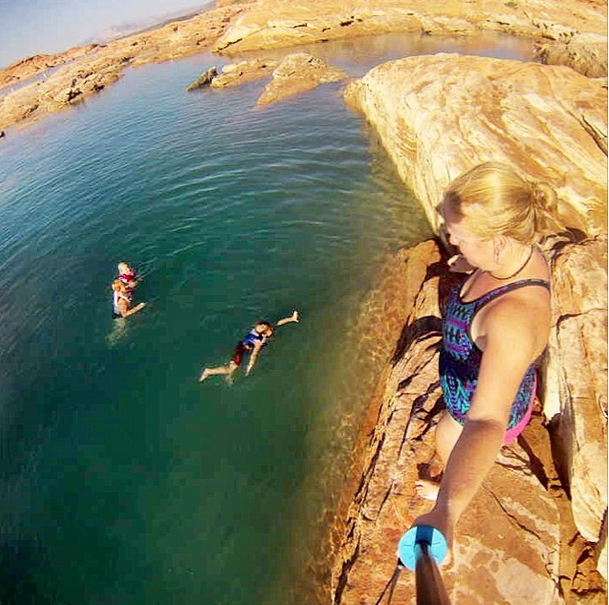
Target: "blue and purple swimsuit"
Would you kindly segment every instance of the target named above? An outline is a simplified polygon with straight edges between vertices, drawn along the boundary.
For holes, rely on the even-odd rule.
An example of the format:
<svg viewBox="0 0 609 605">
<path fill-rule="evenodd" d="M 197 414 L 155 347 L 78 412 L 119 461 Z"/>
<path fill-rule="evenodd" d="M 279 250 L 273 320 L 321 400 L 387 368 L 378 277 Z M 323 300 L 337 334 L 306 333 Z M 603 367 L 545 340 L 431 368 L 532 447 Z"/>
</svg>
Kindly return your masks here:
<svg viewBox="0 0 609 605">
<path fill-rule="evenodd" d="M 460 295 L 461 286 L 452 290 L 448 298 L 442 326 L 443 344 L 439 362 L 440 382 L 443 390 L 444 398 L 449 413 L 459 424 L 464 424 L 477 384 L 481 364 L 482 352 L 472 340 L 470 330 L 476 313 L 491 301 L 508 292 L 531 285 L 541 286 L 550 290 L 550 284 L 544 279 L 531 278 L 513 282 L 495 289 L 470 302 L 462 302 Z M 506 430 L 514 429 L 530 412 L 532 401 L 535 395 L 536 379 L 534 364 L 531 364 L 526 371 L 512 405 Z"/>
</svg>

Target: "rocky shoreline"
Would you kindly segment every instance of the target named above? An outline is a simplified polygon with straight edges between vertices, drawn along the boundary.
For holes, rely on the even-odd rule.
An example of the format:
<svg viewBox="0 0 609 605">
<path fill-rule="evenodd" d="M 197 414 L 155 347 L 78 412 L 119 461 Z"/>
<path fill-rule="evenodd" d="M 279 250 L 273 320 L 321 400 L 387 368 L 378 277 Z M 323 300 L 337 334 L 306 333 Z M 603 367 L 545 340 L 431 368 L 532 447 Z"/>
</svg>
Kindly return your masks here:
<svg viewBox="0 0 609 605">
<path fill-rule="evenodd" d="M 542 386 L 534 420 L 516 444 L 506 449 L 456 530 L 454 559 L 443 572 L 453 603 L 566 604 L 606 604 L 607 586 L 607 5 L 597 0 L 531 0 L 431 3 L 420 0 L 358 0 L 291 4 L 274 0 L 229 3 L 193 18 L 105 45 L 74 50 L 51 59 L 26 60 L 0 73 L 0 82 L 23 83 L 20 88 L 0 95 L 0 131 L 39 118 L 97 92 L 122 76 L 126 68 L 212 50 L 226 55 L 387 32 L 468 35 L 491 29 L 536 40 L 539 64 L 451 54 L 412 57 L 380 65 L 346 87 L 345 100 L 369 119 L 403 180 L 423 206 L 433 228 L 438 231 L 434 207 L 448 181 L 467 168 L 490 159 L 506 161 L 557 188 L 561 201 L 560 214 L 571 230 L 546 242 L 545 250 L 552 267 L 555 316 L 549 350 L 540 367 Z M 338 542 L 331 597 L 336 605 L 374 603 L 394 570 L 396 542 L 415 517 L 427 508 L 414 494 L 414 479 L 432 463 L 434 428 L 441 402 L 437 378 L 439 303 L 453 277 L 446 272 L 441 243 L 429 241 L 391 258 L 371 306 L 387 320 L 376 353 L 387 360 L 354 459 L 352 481 L 332 533 Z M 259 59 L 248 65 L 240 62 L 204 79 L 212 86 L 234 85 L 255 78 L 272 78 L 259 102 L 263 105 L 345 75 L 308 54 L 296 53 L 281 61 Z M 395 592 L 396 602 L 413 602 L 413 576 L 403 573 Z M 68 62 L 44 80 L 28 84 L 22 79 L 62 62 Z"/>
<path fill-rule="evenodd" d="M 394 32 L 445 35 L 473 36 L 482 31 L 494 31 L 536 40 L 538 58 L 543 63 L 568 66 L 587 77 L 607 78 L 607 5 L 600 0 L 571 0 L 567 3 L 537 0 L 502 1 L 498 0 L 482 0 L 473 4 L 468 0 L 454 0 L 450 3 L 430 3 L 423 0 L 352 0 L 346 3 L 326 0 L 295 5 L 274 0 L 219 0 L 215 9 L 164 25 L 157 29 L 130 36 L 104 44 L 91 44 L 54 55 L 37 55 L 17 62 L 0 71 L 0 133 L 5 134 L 10 127 L 38 119 L 83 100 L 99 92 L 122 77 L 127 68 L 178 59 L 206 51 L 232 56 L 244 52 Z M 313 86 L 310 79 L 303 77 L 291 90 L 307 90 Z M 283 98 L 273 91 L 268 102 Z"/>
<path fill-rule="evenodd" d="M 38 56 L 29 58 L 11 65 L 0 73 L 0 132 L 4 132 L 12 126 L 33 121 L 80 102 L 92 95 L 100 92 L 123 76 L 127 68 L 135 68 L 148 64 L 179 59 L 210 50 L 236 17 L 248 6 L 248 2 L 230 3 L 186 20 L 169 23 L 158 29 L 120 39 L 104 45 L 91 45 L 52 56 Z M 40 76 L 30 84 L 29 78 Z M 47 72 L 51 68 L 57 68 L 51 72 Z"/>
</svg>

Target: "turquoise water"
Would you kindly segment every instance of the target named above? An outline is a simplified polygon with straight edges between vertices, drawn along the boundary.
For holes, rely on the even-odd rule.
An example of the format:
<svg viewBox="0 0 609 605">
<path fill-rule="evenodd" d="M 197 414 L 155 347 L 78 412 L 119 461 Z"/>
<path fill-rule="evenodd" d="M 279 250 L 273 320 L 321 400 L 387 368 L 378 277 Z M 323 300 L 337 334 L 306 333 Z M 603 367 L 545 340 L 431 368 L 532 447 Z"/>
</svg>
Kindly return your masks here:
<svg viewBox="0 0 609 605">
<path fill-rule="evenodd" d="M 0 518 L 1 522 L 0 599 L 1 604 L 274 604 L 327 602 L 328 556 L 327 533 L 365 402 L 371 369 L 365 356 L 352 355 L 361 336 L 354 327 L 386 254 L 430 235 L 424 219 L 360 117 L 342 104 L 341 85 L 329 85 L 262 110 L 254 107 L 263 82 L 225 91 L 184 92 L 186 86 L 218 57 L 202 56 L 134 71 L 92 100 L 20 131 L 15 129 L 0 145 L 0 301 L 3 321 L 0 325 Z M 258 318 L 277 319 L 298 308 L 303 322 L 281 327 L 249 378 L 238 373 L 231 387 L 219 376 L 199 385 L 200 366 L 226 363 L 238 341 Z M 412 53 L 412 41 L 387 38 L 322 46 L 326 55 L 358 75 L 388 56 Z M 149 305 L 129 320 L 111 320 L 109 283 L 119 260 L 130 260 L 144 276 L 136 297 Z M 503 54 L 515 52 L 507 42 Z"/>
</svg>

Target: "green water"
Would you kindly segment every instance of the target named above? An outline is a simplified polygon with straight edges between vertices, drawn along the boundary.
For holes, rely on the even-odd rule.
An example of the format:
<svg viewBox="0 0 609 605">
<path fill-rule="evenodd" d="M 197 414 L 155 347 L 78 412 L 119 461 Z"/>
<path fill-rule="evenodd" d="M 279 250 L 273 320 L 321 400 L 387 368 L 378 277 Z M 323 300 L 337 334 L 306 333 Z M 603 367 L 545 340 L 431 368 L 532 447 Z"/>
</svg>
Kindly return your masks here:
<svg viewBox="0 0 609 605">
<path fill-rule="evenodd" d="M 352 354 L 361 336 L 353 326 L 386 254 L 430 235 L 424 219 L 361 118 L 343 105 L 340 85 L 329 85 L 262 110 L 254 107 L 263 82 L 225 91 L 184 92 L 186 86 L 218 57 L 202 56 L 178 62 L 140 68 L 92 100 L 11 135 L 0 144 L 0 302 L 3 320 L 0 326 L 0 519 L 1 523 L 0 598 L 1 604 L 274 604 L 327 602 L 328 557 L 327 534 L 365 402 L 370 360 Z M 280 328 L 250 377 L 238 373 L 231 387 L 219 376 L 199 385 L 200 366 L 223 364 L 256 319 L 284 317 L 297 307 L 303 322 Z M 389 39 L 323 46 L 325 54 L 357 75 L 389 56 L 412 53 L 412 41 Z M 144 276 L 136 297 L 149 303 L 141 313 L 118 323 L 110 319 L 110 283 L 119 260 L 130 260 Z"/>
</svg>

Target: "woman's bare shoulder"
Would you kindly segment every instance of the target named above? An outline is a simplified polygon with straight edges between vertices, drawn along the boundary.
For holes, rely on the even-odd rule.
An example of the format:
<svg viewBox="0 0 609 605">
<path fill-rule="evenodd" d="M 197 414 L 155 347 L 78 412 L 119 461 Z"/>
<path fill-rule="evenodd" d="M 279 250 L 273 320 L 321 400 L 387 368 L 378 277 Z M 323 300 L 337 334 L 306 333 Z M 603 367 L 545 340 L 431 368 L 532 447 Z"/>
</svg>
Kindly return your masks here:
<svg viewBox="0 0 609 605">
<path fill-rule="evenodd" d="M 551 322 L 550 293 L 546 287 L 530 285 L 507 293 L 489 304 L 480 318 L 479 331 L 484 334 L 486 341 L 494 340 L 530 348 L 539 354 L 547 344 Z"/>
</svg>

